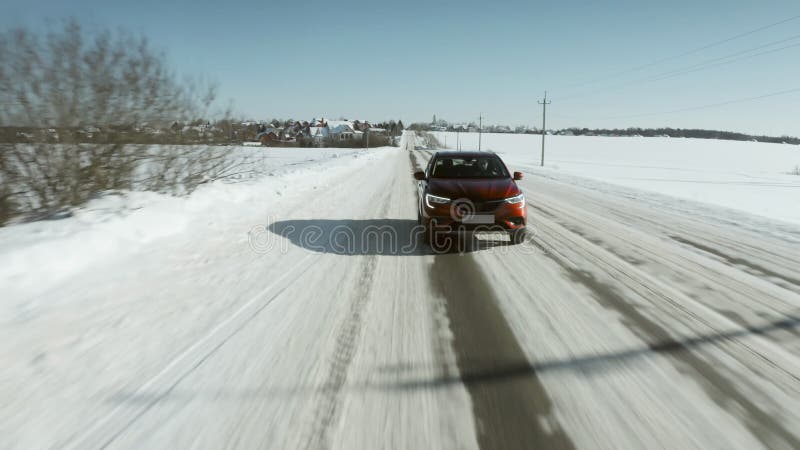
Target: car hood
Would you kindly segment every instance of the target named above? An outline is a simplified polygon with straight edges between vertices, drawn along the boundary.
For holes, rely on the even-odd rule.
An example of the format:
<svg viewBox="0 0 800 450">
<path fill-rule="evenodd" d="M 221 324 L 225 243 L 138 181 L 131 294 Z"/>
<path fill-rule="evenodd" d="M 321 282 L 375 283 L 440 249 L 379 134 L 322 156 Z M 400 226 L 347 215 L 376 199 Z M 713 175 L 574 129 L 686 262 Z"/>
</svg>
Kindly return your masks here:
<svg viewBox="0 0 800 450">
<path fill-rule="evenodd" d="M 446 197 L 453 199 L 462 198 L 466 198 L 475 201 L 485 201 L 505 199 L 519 194 L 520 190 L 512 179 L 508 178 L 492 179 L 457 179 L 431 178 L 428 182 L 428 192 L 434 195 Z"/>
</svg>

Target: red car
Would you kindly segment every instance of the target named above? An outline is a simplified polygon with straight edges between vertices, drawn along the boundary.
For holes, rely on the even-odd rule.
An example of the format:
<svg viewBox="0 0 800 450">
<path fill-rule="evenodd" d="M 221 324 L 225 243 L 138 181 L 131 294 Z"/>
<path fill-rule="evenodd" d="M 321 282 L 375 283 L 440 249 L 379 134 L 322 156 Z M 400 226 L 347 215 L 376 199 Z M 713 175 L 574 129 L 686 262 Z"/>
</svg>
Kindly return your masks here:
<svg viewBox="0 0 800 450">
<path fill-rule="evenodd" d="M 498 155 L 488 152 L 467 152 L 443 151 L 437 153 L 431 158 L 425 171 L 414 172 L 414 178 L 419 180 L 418 189 L 419 195 L 418 222 L 425 227 L 426 239 L 430 241 L 437 234 L 464 231 L 503 231 L 508 233 L 513 243 L 520 243 L 524 239 L 527 215 L 524 195 L 514 180 L 522 179 L 522 172 L 514 172 L 512 176 Z"/>
</svg>

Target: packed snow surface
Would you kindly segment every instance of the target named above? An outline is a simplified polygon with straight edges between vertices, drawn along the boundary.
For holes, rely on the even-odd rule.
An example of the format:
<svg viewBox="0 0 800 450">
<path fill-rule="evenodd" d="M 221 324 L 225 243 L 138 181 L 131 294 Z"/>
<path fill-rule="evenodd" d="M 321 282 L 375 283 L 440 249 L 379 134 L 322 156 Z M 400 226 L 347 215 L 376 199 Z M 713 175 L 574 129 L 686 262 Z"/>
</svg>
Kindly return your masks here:
<svg viewBox="0 0 800 450">
<path fill-rule="evenodd" d="M 217 223 L 246 210 L 259 211 L 298 191 L 310 189 L 340 174 L 343 169 L 350 170 L 353 163 L 371 157 L 375 150 L 331 148 L 295 148 L 231 147 L 236 160 L 242 163 L 241 173 L 231 178 L 202 186 L 188 197 L 177 197 L 149 192 L 112 192 L 72 211 L 69 217 L 14 225 L 0 228 L 0 284 L 7 295 L 13 292 L 29 295 L 50 285 L 68 278 L 104 258 L 134 255 L 141 247 L 157 239 L 195 232 L 200 226 Z M 8 309 L 0 309 L 0 321 L 6 317 Z"/>
</svg>

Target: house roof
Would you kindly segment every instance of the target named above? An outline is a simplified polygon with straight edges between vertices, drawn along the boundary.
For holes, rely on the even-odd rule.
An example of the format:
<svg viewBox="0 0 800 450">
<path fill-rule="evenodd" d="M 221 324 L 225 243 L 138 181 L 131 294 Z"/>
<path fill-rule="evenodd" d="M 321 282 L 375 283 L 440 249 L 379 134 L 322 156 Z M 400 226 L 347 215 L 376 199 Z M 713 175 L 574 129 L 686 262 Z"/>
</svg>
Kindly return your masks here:
<svg viewBox="0 0 800 450">
<path fill-rule="evenodd" d="M 324 131 L 324 127 L 309 127 L 309 133 L 311 137 L 319 136 L 323 136 L 325 135 Z"/>
<path fill-rule="evenodd" d="M 257 134 L 256 137 L 257 140 L 261 138 L 263 136 L 271 134 L 278 136 L 278 130 L 277 130 L 273 128 L 270 128 L 265 131 Z"/>
<path fill-rule="evenodd" d="M 329 129 L 331 133 L 337 133 L 348 132 L 353 133 L 356 131 L 354 128 L 352 123 L 348 121 L 328 121 L 327 124 Z"/>
</svg>

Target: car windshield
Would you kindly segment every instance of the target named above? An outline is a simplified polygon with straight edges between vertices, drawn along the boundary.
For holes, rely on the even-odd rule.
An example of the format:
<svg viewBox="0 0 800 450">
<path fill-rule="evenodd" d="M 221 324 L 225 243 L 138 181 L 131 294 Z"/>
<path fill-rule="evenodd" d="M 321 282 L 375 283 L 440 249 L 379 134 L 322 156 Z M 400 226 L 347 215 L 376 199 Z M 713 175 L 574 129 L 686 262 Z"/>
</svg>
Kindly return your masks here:
<svg viewBox="0 0 800 450">
<path fill-rule="evenodd" d="M 432 169 L 432 177 L 437 178 L 508 178 L 509 176 L 504 166 L 497 157 L 490 156 L 472 157 L 448 157 L 438 157 Z"/>
</svg>

